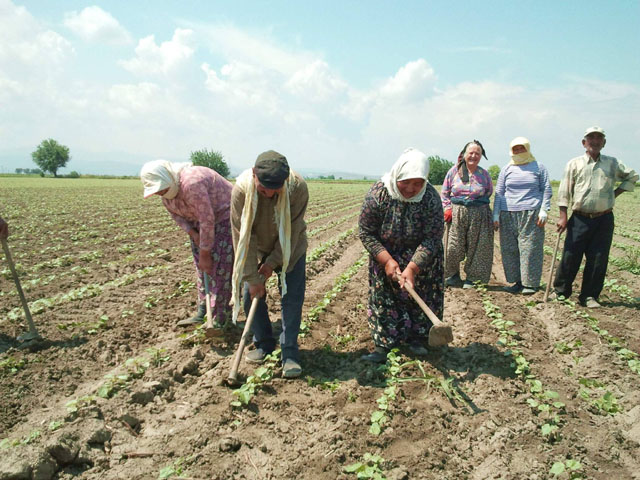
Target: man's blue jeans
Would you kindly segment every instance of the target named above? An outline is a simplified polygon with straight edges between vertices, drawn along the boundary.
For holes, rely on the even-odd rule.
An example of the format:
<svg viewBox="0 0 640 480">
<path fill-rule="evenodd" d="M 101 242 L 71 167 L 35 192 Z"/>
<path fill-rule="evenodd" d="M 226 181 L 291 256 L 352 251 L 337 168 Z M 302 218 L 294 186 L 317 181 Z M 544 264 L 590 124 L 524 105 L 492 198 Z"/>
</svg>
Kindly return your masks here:
<svg viewBox="0 0 640 480">
<path fill-rule="evenodd" d="M 299 332 L 306 285 L 306 254 L 303 254 L 291 271 L 286 274 L 285 279 L 287 287 L 287 293 L 282 299 L 282 332 L 280 336 L 280 342 L 283 364 L 286 359 L 290 358 L 299 362 L 299 356 L 297 339 Z M 252 326 L 255 346 L 270 354 L 275 348 L 276 342 L 274 337 L 265 299 L 261 298 L 258 303 Z M 249 284 L 245 282 L 244 291 L 244 306 L 245 314 L 248 315 L 251 305 L 251 299 L 249 293 Z M 278 284 L 280 290 L 280 282 Z"/>
</svg>

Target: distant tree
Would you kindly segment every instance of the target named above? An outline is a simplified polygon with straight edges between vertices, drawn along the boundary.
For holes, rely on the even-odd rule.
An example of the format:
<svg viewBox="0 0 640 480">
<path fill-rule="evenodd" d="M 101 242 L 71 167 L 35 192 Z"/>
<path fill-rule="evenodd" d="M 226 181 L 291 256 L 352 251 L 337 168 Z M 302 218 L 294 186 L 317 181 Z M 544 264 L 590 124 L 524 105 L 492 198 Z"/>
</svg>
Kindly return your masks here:
<svg viewBox="0 0 640 480">
<path fill-rule="evenodd" d="M 24 172 L 22 168 L 16 168 L 15 171 L 16 174 L 23 174 L 23 172 Z"/>
<path fill-rule="evenodd" d="M 229 167 L 225 161 L 221 152 L 205 149 L 192 152 L 190 158 L 191 162 L 196 166 L 204 166 L 214 170 L 224 177 L 228 177 L 230 173 Z"/>
<path fill-rule="evenodd" d="M 64 167 L 70 159 L 69 148 L 52 139 L 48 139 L 43 141 L 31 155 L 33 160 L 40 168 L 43 172 L 51 172 L 56 178 L 58 169 Z"/>
<path fill-rule="evenodd" d="M 492 165 L 488 167 L 488 171 L 494 183 L 497 182 L 498 177 L 501 170 L 499 166 L 496 165 Z"/>
<path fill-rule="evenodd" d="M 450 168 L 453 167 L 453 163 L 436 155 L 429 157 L 430 166 L 428 179 L 431 184 L 436 185 L 442 185 L 446 175 Z"/>
<path fill-rule="evenodd" d="M 71 171 L 67 176 L 69 178 L 79 178 L 80 176 L 78 172 L 74 170 L 75 171 Z"/>
</svg>

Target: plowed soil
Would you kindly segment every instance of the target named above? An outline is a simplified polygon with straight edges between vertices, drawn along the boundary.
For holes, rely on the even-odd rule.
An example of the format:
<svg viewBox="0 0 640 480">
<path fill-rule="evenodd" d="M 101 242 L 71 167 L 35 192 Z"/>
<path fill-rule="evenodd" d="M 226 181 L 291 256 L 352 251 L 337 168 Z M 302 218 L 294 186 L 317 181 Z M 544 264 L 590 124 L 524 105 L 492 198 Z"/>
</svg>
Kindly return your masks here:
<svg viewBox="0 0 640 480">
<path fill-rule="evenodd" d="M 356 231 L 335 242 L 317 259 L 308 262 L 304 315 L 310 329 L 300 340 L 303 376 L 295 380 L 283 379 L 276 363 L 272 377 L 258 387 L 247 405 L 233 407 L 234 390 L 225 384 L 241 329 L 229 328 L 222 339 L 206 339 L 199 329 L 184 331 L 174 324 L 195 311 L 194 271 L 186 238 L 155 198 L 143 201 L 139 181 L 42 179 L 1 180 L 0 203 L 12 229 L 9 244 L 42 341 L 21 341 L 17 337 L 26 331 L 24 316 L 5 258 L 0 263 L 0 479 L 140 479 L 163 478 L 216 479 L 356 479 L 345 469 L 373 454 L 380 457 L 361 478 L 418 479 L 538 479 L 557 478 L 640 479 L 640 374 L 635 359 L 640 348 L 638 276 L 611 264 L 601 309 L 588 310 L 570 302 L 542 302 L 544 291 L 528 297 L 506 293 L 498 243 L 495 248 L 493 278 L 488 286 L 467 290 L 447 288 L 444 321 L 453 325 L 454 343 L 433 349 L 423 358 L 402 350 L 382 369 L 359 358 L 373 347 L 366 319 L 368 280 L 365 262 L 313 322 L 307 318 L 343 273 L 364 255 Z M 309 253 L 357 224 L 357 206 L 369 186 L 365 184 L 310 183 L 311 201 L 307 219 L 335 212 L 309 223 L 308 230 L 328 227 L 310 238 Z M 616 208 L 621 209 L 614 241 L 638 248 L 637 197 L 625 193 Z M 380 435 L 371 434 L 371 415 L 383 405 L 388 386 L 396 386 L 395 398 L 390 398 Z M 556 234 L 552 224 L 547 226 L 544 282 L 549 271 Z M 277 323 L 279 313 L 277 288 L 269 289 L 272 320 Z M 495 317 L 510 322 L 507 345 L 502 341 Z M 243 361 L 240 368 L 242 382 L 257 369 Z M 612 257 L 631 259 L 630 251 L 614 245 Z M 516 356 L 526 359 L 526 371 L 517 371 Z"/>
</svg>

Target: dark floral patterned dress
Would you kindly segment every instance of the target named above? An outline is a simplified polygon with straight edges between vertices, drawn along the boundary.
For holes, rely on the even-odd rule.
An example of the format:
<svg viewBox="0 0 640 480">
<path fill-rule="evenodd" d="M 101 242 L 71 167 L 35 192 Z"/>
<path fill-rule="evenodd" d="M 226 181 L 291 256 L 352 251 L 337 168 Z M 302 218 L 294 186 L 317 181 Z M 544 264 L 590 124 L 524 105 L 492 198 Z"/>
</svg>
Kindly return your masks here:
<svg viewBox="0 0 640 480">
<path fill-rule="evenodd" d="M 415 280 L 414 289 L 437 316 L 442 319 L 444 300 L 444 279 L 442 238 L 444 229 L 443 210 L 439 193 L 429 183 L 421 201 L 413 203 L 396 200 L 391 197 L 381 181 L 372 186 L 365 199 L 359 219 L 360 239 L 370 254 L 369 271 L 369 293 L 368 320 L 375 346 L 390 348 L 407 343 L 426 343 L 431 322 L 410 295 L 395 282 L 387 278 L 383 267 L 376 262 L 375 256 L 385 249 L 396 260 L 403 271 L 412 260 L 421 269 Z"/>
</svg>

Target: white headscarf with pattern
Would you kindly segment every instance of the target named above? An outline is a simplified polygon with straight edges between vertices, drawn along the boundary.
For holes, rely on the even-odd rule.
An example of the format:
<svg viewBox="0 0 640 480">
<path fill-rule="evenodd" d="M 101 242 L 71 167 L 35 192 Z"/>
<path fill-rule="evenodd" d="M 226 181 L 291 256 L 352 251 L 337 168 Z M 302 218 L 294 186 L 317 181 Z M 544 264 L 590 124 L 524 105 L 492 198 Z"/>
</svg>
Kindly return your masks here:
<svg viewBox="0 0 640 480">
<path fill-rule="evenodd" d="M 381 180 L 384 184 L 391 197 L 397 200 L 414 203 L 421 201 L 426 190 L 429 172 L 429 160 L 427 156 L 419 150 L 412 148 L 407 148 L 394 164 L 390 172 L 384 174 Z M 402 195 L 397 186 L 397 182 L 401 180 L 415 179 L 420 178 L 425 180 L 423 187 L 416 195 L 408 199 Z"/>
<path fill-rule="evenodd" d="M 160 159 L 148 162 L 141 168 L 140 176 L 144 186 L 144 191 L 143 196 L 146 198 L 160 191 L 168 188 L 168 190 L 162 197 L 168 199 L 174 199 L 179 190 L 180 173 L 184 168 L 192 166 L 192 162 L 174 163 Z"/>
</svg>

